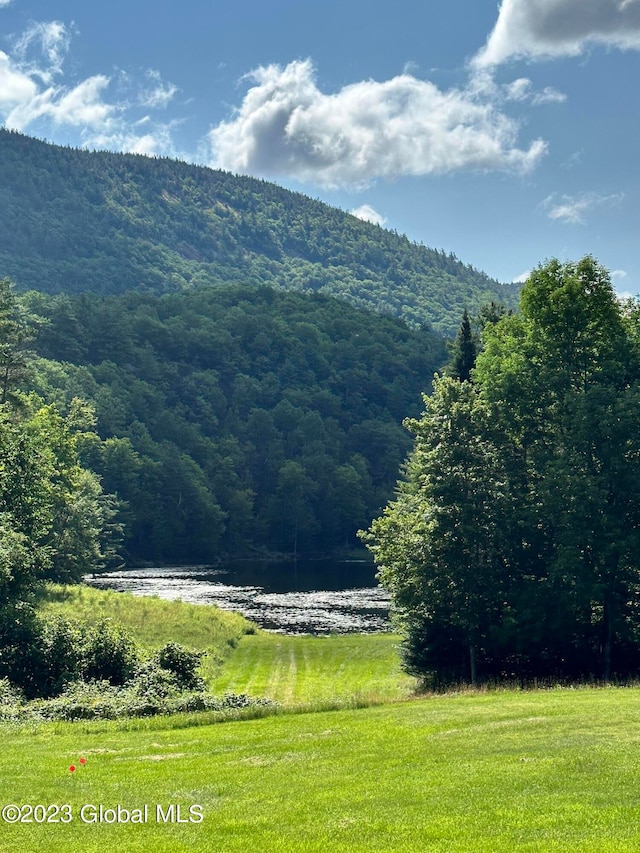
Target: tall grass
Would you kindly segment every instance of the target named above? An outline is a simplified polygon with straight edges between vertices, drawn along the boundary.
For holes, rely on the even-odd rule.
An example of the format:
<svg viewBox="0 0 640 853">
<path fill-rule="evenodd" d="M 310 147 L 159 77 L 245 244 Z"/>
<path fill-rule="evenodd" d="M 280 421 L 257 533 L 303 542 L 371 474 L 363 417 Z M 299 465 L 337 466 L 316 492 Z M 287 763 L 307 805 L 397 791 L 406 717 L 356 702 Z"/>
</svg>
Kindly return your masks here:
<svg viewBox="0 0 640 853">
<path fill-rule="evenodd" d="M 239 614 L 223 611 L 215 607 L 188 604 L 180 601 L 166 601 L 155 597 L 141 596 L 107 590 L 99 590 L 83 585 L 60 585 L 48 584 L 40 606 L 43 613 L 57 614 L 91 624 L 103 618 L 110 618 L 128 628 L 143 648 L 156 649 L 170 641 L 178 642 L 189 648 L 204 649 L 207 653 L 202 665 L 202 675 L 208 683 L 216 676 L 224 662 L 245 633 L 257 630 L 255 626 Z"/>
</svg>

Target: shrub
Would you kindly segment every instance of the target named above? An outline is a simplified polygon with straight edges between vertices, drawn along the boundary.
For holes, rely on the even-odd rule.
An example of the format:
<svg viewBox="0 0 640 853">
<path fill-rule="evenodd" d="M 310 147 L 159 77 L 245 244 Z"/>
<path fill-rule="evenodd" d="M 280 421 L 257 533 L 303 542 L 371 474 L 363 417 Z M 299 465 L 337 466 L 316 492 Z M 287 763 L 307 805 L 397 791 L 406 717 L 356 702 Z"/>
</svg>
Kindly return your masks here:
<svg viewBox="0 0 640 853">
<path fill-rule="evenodd" d="M 139 663 L 139 653 L 135 642 L 129 633 L 121 626 L 108 619 L 103 619 L 89 629 L 86 640 L 84 676 L 86 680 L 108 681 L 111 685 L 122 685 L 132 678 Z"/>
<path fill-rule="evenodd" d="M 169 671 L 175 675 L 178 687 L 188 690 L 203 690 L 205 686 L 203 679 L 196 673 L 206 652 L 202 651 L 190 651 L 177 642 L 169 642 L 155 653 L 154 660 L 159 667 Z"/>
</svg>

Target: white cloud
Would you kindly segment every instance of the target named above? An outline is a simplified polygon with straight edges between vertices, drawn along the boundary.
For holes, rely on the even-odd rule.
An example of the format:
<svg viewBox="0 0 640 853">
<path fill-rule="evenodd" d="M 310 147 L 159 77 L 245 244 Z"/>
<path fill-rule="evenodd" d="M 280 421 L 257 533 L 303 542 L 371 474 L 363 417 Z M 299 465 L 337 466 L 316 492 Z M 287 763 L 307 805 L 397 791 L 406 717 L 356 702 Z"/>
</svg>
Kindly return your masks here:
<svg viewBox="0 0 640 853">
<path fill-rule="evenodd" d="M 369 204 L 364 204 L 359 207 L 351 210 L 350 213 L 354 216 L 360 219 L 377 225 L 384 226 L 387 220 L 380 214 Z"/>
<path fill-rule="evenodd" d="M 146 75 L 152 85 L 150 88 L 141 91 L 139 101 L 142 106 L 149 108 L 163 108 L 167 106 L 180 89 L 173 84 L 163 84 L 160 73 L 155 70 L 149 70 Z"/>
<path fill-rule="evenodd" d="M 502 112 L 478 89 L 441 91 L 433 84 L 405 73 L 383 83 L 370 80 L 349 84 L 334 94 L 324 94 L 318 89 L 311 60 L 293 62 L 284 67 L 273 65 L 258 68 L 247 77 L 254 82 L 230 120 L 222 122 L 209 133 L 213 165 L 233 171 L 266 176 L 287 176 L 328 186 L 366 186 L 377 178 L 442 173 L 460 170 L 502 170 L 525 174 L 533 168 L 547 149 L 544 141 L 537 139 L 526 149 L 517 148 L 518 124 Z"/>
<path fill-rule="evenodd" d="M 25 32 L 14 41 L 14 49 L 16 58 L 26 72 L 39 77 L 46 83 L 50 83 L 53 77 L 61 73 L 64 60 L 70 46 L 70 34 L 64 24 L 58 21 L 50 22 L 31 22 Z M 35 52 L 37 57 L 31 58 Z M 41 64 L 44 58 L 45 64 Z"/>
<path fill-rule="evenodd" d="M 561 103 L 566 101 L 567 95 L 549 86 L 547 86 L 540 92 L 532 94 L 532 105 L 539 105 L 549 103 Z"/>
<path fill-rule="evenodd" d="M 547 212 L 547 216 L 553 220 L 575 224 L 586 224 L 585 216 L 587 212 L 604 205 L 620 203 L 624 197 L 623 193 L 606 195 L 590 192 L 575 196 L 553 194 L 544 199 L 541 205 Z"/>
<path fill-rule="evenodd" d="M 640 49 L 640 0 L 502 0 L 497 21 L 485 45 L 472 61 L 476 67 L 494 66 L 513 58 L 529 58 L 536 59 L 580 55 L 588 45 L 598 43 L 623 49 L 633 48 Z"/>
<path fill-rule="evenodd" d="M 178 91 L 174 84 L 164 84 L 158 71 L 148 71 L 144 81 L 136 81 L 123 71 L 114 79 L 103 74 L 91 76 L 72 86 L 64 85 L 60 78 L 71 37 L 68 28 L 59 22 L 31 23 L 22 35 L 13 39 L 13 55 L 0 51 L 0 123 L 12 129 L 28 131 L 35 127 L 39 133 L 46 134 L 47 128 L 64 126 L 76 128 L 84 146 L 143 153 L 176 155 L 171 132 L 174 123 L 157 122 L 149 115 L 139 118 L 140 107 L 150 110 L 165 107 Z"/>
<path fill-rule="evenodd" d="M 20 104 L 31 100 L 37 95 L 38 89 L 36 83 L 27 75 L 16 69 L 10 57 L 0 50 L 0 109 L 3 113 L 14 108 Z"/>
<path fill-rule="evenodd" d="M 11 4 L 12 0 L 0 0 L 0 8 L 5 7 Z"/>
<path fill-rule="evenodd" d="M 528 271 L 523 272 L 513 279 L 513 282 L 518 283 L 524 283 L 529 277 L 531 273 L 531 270 L 526 270 Z"/>
<path fill-rule="evenodd" d="M 83 81 L 71 90 L 51 87 L 41 92 L 34 93 L 17 104 L 6 117 L 7 126 L 23 131 L 30 124 L 44 117 L 51 118 L 56 125 L 65 124 L 89 129 L 104 126 L 116 111 L 116 107 L 102 101 L 102 93 L 111 80 L 103 75 L 96 75 Z"/>
<path fill-rule="evenodd" d="M 617 299 L 621 302 L 625 302 L 629 300 L 637 298 L 637 294 L 634 294 L 629 291 L 625 291 L 619 292 L 616 291 L 616 295 Z"/>
</svg>

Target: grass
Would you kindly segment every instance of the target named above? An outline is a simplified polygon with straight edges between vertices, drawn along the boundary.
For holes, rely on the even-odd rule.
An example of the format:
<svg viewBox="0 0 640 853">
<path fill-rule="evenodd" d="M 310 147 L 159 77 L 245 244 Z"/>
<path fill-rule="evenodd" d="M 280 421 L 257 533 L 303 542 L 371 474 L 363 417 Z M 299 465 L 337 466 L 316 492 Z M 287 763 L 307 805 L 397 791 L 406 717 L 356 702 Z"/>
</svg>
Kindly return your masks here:
<svg viewBox="0 0 640 853">
<path fill-rule="evenodd" d="M 195 605 L 79 586 L 49 585 L 43 608 L 45 612 L 60 614 L 83 621 L 93 622 L 102 617 L 111 618 L 127 626 L 145 648 L 154 649 L 173 639 L 188 647 L 207 649 L 201 673 L 215 695 L 230 692 L 270 698 L 287 705 L 320 707 L 350 704 L 370 704 L 405 698 L 413 690 L 415 681 L 402 672 L 397 652 L 398 637 L 390 634 L 340 635 L 331 637 L 289 636 L 268 633 L 255 628 L 241 616 L 204 605 Z"/>
<path fill-rule="evenodd" d="M 203 677 L 209 682 L 216 676 L 225 660 L 246 632 L 256 630 L 255 626 L 239 614 L 222 611 L 216 607 L 193 605 L 178 601 L 167 601 L 156 598 L 96 589 L 83 585 L 63 585 L 48 584 L 40 607 L 44 613 L 57 614 L 91 624 L 102 618 L 110 618 L 128 628 L 144 649 L 156 649 L 170 641 L 176 641 L 189 648 L 203 649 L 207 651 L 202 668 Z"/>
<path fill-rule="evenodd" d="M 279 716 L 217 725 L 201 725 L 203 717 L 158 718 L 124 723 L 47 724 L 23 731 L 7 731 L 0 757 L 0 803 L 69 803 L 73 823 L 2 825 L 0 850 L 167 851 L 294 853 L 421 851 L 428 853 L 500 853 L 637 851 L 640 847 L 640 809 L 638 791 L 638 754 L 640 746 L 640 691 L 635 688 L 582 689 L 527 692 L 511 691 L 449 695 L 355 710 Z M 83 803 L 135 809 L 150 805 L 149 821 L 142 825 L 83 824 L 78 814 Z M 203 823 L 157 823 L 155 807 L 180 804 L 183 821 L 193 803 L 203 806 Z M 72 776 L 67 767 L 86 755 L 87 765 Z"/>
<path fill-rule="evenodd" d="M 531 690 L 497 690 L 411 698 L 412 681 L 400 672 L 393 635 L 294 637 L 257 632 L 246 636 L 246 620 L 210 608 L 80 588 L 51 590 L 46 608 L 89 620 L 108 615 L 129 626 L 148 649 L 172 639 L 216 654 L 208 675 L 214 692 L 234 691 L 269 696 L 284 704 L 276 714 L 260 708 L 238 713 L 235 722 L 221 723 L 214 712 L 120 721 L 2 725 L 3 749 L 0 753 L 0 807 L 7 804 L 68 804 L 72 822 L 9 824 L 0 820 L 0 850 L 146 851 L 212 853 L 348 853 L 452 853 L 614 853 L 640 850 L 640 802 L 638 774 L 640 747 L 640 687 Z M 83 823 L 79 811 L 84 804 L 130 810 L 148 808 L 146 823 Z M 181 822 L 158 822 L 156 806 L 167 809 L 179 805 Z M 203 821 L 189 823 L 189 807 L 202 806 Z M 88 763 L 71 775 L 68 767 L 82 756 Z"/>
<path fill-rule="evenodd" d="M 330 703 L 354 702 L 368 704 L 404 698 L 414 689 L 415 681 L 401 671 L 397 649 L 398 637 L 390 634 L 342 635 L 327 637 L 277 635 L 261 632 L 255 635 L 243 637 L 210 685 L 215 693 L 233 692 L 267 697 L 288 705 L 319 705 Z"/>
</svg>

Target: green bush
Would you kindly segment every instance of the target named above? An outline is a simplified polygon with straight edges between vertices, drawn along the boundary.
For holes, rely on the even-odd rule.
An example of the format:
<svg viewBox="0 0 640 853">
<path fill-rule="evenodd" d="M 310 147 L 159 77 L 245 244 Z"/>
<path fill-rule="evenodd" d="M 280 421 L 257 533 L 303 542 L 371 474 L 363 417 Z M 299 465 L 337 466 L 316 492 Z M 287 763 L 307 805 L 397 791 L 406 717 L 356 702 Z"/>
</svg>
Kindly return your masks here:
<svg viewBox="0 0 640 853">
<path fill-rule="evenodd" d="M 109 619 L 104 619 L 88 629 L 85 650 L 84 678 L 88 681 L 106 681 L 115 686 L 122 686 L 133 677 L 139 663 L 139 653 L 136 643 L 129 633 L 121 626 Z"/>
<path fill-rule="evenodd" d="M 175 642 L 169 642 L 155 653 L 154 660 L 162 669 L 167 670 L 175 675 L 178 686 L 187 690 L 204 690 L 204 680 L 196 673 L 206 652 L 202 651 L 190 651 L 180 644 Z"/>
</svg>

